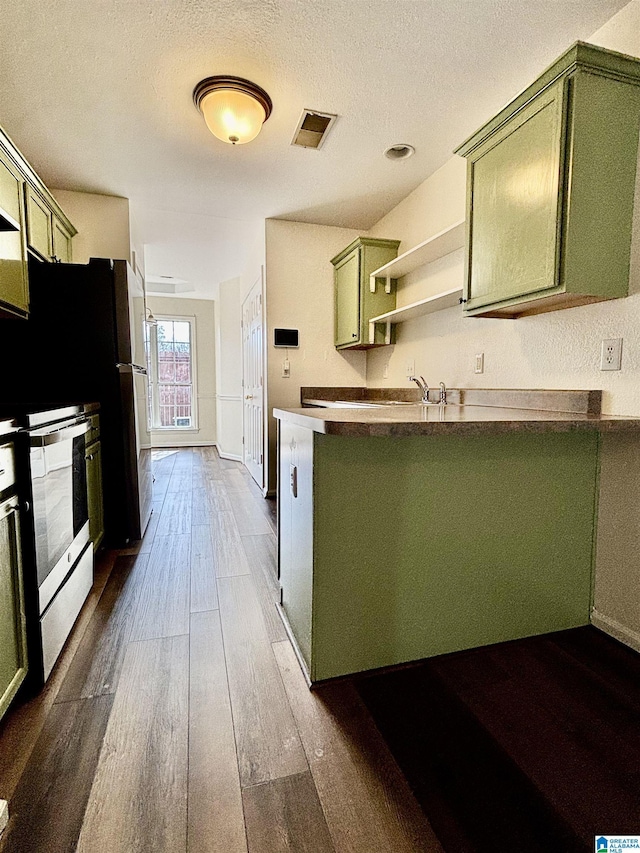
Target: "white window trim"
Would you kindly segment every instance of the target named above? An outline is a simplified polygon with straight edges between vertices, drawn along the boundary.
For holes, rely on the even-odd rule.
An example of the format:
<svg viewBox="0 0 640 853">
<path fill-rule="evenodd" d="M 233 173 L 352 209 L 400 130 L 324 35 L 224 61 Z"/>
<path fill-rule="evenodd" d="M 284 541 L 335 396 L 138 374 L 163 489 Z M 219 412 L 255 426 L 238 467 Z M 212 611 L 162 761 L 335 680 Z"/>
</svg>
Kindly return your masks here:
<svg viewBox="0 0 640 853">
<path fill-rule="evenodd" d="M 198 374 L 197 359 L 197 338 L 196 319 L 195 315 L 173 315 L 162 313 L 154 316 L 157 321 L 171 321 L 186 322 L 190 324 L 192 408 L 192 423 L 189 427 L 163 426 L 154 426 L 152 422 L 149 426 L 149 432 L 175 432 L 181 434 L 192 432 L 199 432 L 197 381 Z M 159 395 L 157 391 L 159 373 L 158 369 L 157 326 L 150 328 L 150 339 L 156 343 L 151 348 L 152 375 L 154 391 L 152 398 L 153 402 L 153 420 L 159 423 Z"/>
</svg>

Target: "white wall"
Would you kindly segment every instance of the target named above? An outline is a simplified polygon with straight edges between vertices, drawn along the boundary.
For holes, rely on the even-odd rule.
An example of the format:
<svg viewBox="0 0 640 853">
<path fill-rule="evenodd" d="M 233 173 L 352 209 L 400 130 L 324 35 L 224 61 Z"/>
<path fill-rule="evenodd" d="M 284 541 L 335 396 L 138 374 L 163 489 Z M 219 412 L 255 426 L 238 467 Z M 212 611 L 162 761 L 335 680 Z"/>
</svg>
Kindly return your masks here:
<svg viewBox="0 0 640 853">
<path fill-rule="evenodd" d="M 241 321 L 241 278 L 237 277 L 220 283 L 217 288 L 218 296 L 216 303 L 216 366 L 217 444 L 218 450 L 223 457 L 242 460 L 242 360 Z"/>
<path fill-rule="evenodd" d="M 210 300 L 186 300 L 168 297 L 155 297 L 149 296 L 146 301 L 154 316 L 184 317 L 195 318 L 195 331 L 196 349 L 195 353 L 198 426 L 196 430 L 152 430 L 151 435 L 152 447 L 166 447 L 212 445 L 216 443 L 216 386 L 214 302 Z"/>
<path fill-rule="evenodd" d="M 72 223 L 79 232 L 73 239 L 73 263 L 87 264 L 90 257 L 97 257 L 130 260 L 131 237 L 130 233 L 129 202 L 126 198 L 98 194 L 52 189 L 53 194 Z"/>
<path fill-rule="evenodd" d="M 131 264 L 135 271 L 144 279 L 145 275 L 145 248 L 143 239 L 139 224 L 134 212 L 130 206 L 129 213 L 130 234 Z"/>
<path fill-rule="evenodd" d="M 397 345 L 370 351 L 367 361 L 368 383 L 373 386 L 407 385 L 406 362 L 414 358 L 417 374 L 423 374 L 430 384 L 445 381 L 449 386 L 515 388 L 603 388 L 603 410 L 608 413 L 640 415 L 640 383 L 638 377 L 640 358 L 640 193 L 636 193 L 636 215 L 630 291 L 633 295 L 622 299 L 515 320 L 464 318 L 457 307 L 397 326 Z M 402 239 L 401 253 L 464 215 L 465 181 L 465 160 L 455 156 L 372 228 L 372 236 Z M 463 282 L 463 251 L 459 252 L 412 274 L 398 292 L 399 306 Z M 610 49 L 624 49 L 640 56 L 640 3 L 635 0 L 591 39 Z M 623 337 L 623 366 L 620 372 L 599 371 L 601 339 Z M 485 353 L 485 373 L 479 376 L 473 372 L 475 353 Z M 632 45 L 629 32 L 635 33 Z"/>
<path fill-rule="evenodd" d="M 334 294 L 332 258 L 362 233 L 355 230 L 277 220 L 266 220 L 266 237 L 267 380 L 268 384 L 267 405 L 270 413 L 274 407 L 295 407 L 300 405 L 300 387 L 313 385 L 356 386 L 364 385 L 366 378 L 366 354 L 360 351 L 338 352 L 334 346 Z M 282 364 L 287 352 L 273 347 L 273 330 L 278 327 L 299 329 L 300 348 L 287 350 L 290 363 L 290 378 L 282 378 Z M 275 489 L 276 467 L 276 422 L 269 417 L 269 490 Z"/>
<path fill-rule="evenodd" d="M 262 275 L 262 271 L 266 264 L 266 221 L 262 220 L 256 229 L 254 236 L 241 277 L 241 302 L 245 299 L 258 277 Z"/>
</svg>

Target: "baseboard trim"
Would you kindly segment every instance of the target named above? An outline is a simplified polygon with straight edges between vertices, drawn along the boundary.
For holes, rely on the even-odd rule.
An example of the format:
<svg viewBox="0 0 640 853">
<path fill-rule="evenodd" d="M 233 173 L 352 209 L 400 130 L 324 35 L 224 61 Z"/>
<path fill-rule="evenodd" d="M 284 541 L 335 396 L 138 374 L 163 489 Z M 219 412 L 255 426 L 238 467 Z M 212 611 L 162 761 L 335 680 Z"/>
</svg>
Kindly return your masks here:
<svg viewBox="0 0 640 853">
<path fill-rule="evenodd" d="M 169 444 L 163 445 L 156 444 L 152 445 L 150 449 L 155 450 L 169 449 L 175 447 L 196 447 L 217 446 L 215 441 L 188 441 L 179 443 L 173 442 Z"/>
<path fill-rule="evenodd" d="M 599 613 L 594 609 L 591 614 L 591 621 L 593 625 L 636 651 L 640 653 L 640 633 L 634 631 L 611 618 Z"/>
<path fill-rule="evenodd" d="M 242 456 L 240 455 L 227 453 L 222 450 L 219 444 L 215 443 L 215 445 L 218 451 L 219 456 L 224 459 L 234 461 L 242 462 Z"/>
</svg>

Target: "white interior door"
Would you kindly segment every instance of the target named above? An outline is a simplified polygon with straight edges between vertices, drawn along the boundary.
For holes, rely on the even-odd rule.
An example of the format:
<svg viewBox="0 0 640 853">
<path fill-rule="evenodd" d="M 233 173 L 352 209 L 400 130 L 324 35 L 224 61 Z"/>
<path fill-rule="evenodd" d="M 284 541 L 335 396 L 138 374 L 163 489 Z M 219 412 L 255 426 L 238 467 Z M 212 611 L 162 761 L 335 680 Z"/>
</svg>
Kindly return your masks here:
<svg viewBox="0 0 640 853">
<path fill-rule="evenodd" d="M 243 462 L 259 486 L 264 488 L 264 468 L 263 393 L 263 309 L 262 274 L 254 285 L 244 301 L 242 308 L 243 372 Z"/>
</svg>

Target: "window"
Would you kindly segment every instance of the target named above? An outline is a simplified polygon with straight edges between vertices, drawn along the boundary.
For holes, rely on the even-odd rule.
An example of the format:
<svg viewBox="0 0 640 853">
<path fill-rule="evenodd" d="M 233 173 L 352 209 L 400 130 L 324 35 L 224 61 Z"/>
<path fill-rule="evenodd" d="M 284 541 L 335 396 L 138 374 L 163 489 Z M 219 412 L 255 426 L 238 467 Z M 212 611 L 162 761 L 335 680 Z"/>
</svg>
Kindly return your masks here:
<svg viewBox="0 0 640 853">
<path fill-rule="evenodd" d="M 145 324 L 145 348 L 149 381 L 148 417 L 150 429 L 196 429 L 194 379 L 194 332 L 195 320 L 191 318 L 165 318 L 158 318 L 156 327 Z"/>
</svg>

